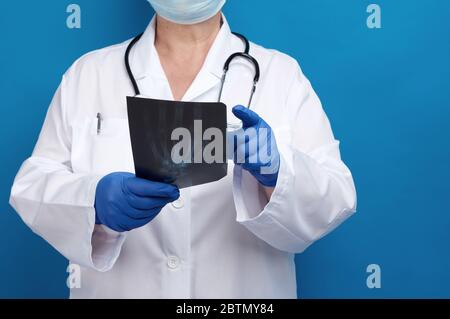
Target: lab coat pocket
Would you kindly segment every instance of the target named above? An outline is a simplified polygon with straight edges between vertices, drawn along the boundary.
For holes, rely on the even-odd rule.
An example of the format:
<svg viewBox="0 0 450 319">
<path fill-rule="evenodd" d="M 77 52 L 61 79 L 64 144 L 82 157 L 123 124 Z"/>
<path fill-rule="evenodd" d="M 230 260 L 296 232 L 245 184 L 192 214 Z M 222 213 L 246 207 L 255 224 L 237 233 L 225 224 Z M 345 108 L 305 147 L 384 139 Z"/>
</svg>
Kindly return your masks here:
<svg viewBox="0 0 450 319">
<path fill-rule="evenodd" d="M 133 160 L 128 121 L 127 119 L 119 118 L 105 118 L 99 124 L 97 118 L 91 119 L 77 125 L 75 125 L 73 137 L 72 162 L 74 170 L 100 175 L 105 175 L 115 172 L 134 172 Z"/>
</svg>

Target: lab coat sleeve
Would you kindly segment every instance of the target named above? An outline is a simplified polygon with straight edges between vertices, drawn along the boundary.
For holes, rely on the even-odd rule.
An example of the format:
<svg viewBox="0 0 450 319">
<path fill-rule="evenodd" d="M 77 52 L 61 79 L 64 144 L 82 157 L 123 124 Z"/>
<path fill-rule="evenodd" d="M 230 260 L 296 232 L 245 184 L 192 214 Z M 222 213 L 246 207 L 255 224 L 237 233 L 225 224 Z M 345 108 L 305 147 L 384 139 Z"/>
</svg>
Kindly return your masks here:
<svg viewBox="0 0 450 319">
<path fill-rule="evenodd" d="M 78 174 L 73 172 L 71 168 L 71 139 L 64 107 L 65 78 L 64 78 L 52 101 L 37 143 L 32 156 L 24 162 L 15 179 L 10 196 L 10 203 L 19 214 L 25 223 L 36 233 L 42 237 L 63 255 L 73 263 L 101 271 L 106 271 L 111 269 L 119 254 L 126 235 L 117 233 L 102 226 L 95 226 L 95 211 L 94 207 L 96 187 L 100 177 L 87 174 Z"/>
<path fill-rule="evenodd" d="M 267 202 L 267 197 L 262 188 L 253 177 L 239 166 L 235 166 L 233 191 L 237 213 L 237 221 L 265 242 L 280 250 L 292 253 L 301 253 L 311 244 L 331 231 L 356 211 L 356 193 L 351 173 L 341 160 L 339 148 L 339 142 L 335 140 L 328 120 L 319 100 L 310 83 L 303 75 L 296 62 L 296 71 L 289 89 L 284 110 L 286 127 L 280 126 L 274 130 L 281 158 L 279 177 L 271 199 Z"/>
</svg>

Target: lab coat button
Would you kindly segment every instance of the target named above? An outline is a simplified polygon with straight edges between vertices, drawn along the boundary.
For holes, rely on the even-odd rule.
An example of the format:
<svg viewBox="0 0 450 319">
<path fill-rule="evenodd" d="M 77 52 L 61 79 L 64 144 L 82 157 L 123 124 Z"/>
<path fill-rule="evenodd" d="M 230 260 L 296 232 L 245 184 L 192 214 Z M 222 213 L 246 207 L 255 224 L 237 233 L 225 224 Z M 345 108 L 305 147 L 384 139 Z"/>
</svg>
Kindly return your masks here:
<svg viewBox="0 0 450 319">
<path fill-rule="evenodd" d="M 180 196 L 180 198 L 173 202 L 172 205 L 175 209 L 180 209 L 184 207 L 184 201 Z"/>
<path fill-rule="evenodd" d="M 168 268 L 174 270 L 178 268 L 180 264 L 180 259 L 178 257 L 174 256 L 170 256 L 169 258 L 168 256 L 167 264 Z"/>
</svg>

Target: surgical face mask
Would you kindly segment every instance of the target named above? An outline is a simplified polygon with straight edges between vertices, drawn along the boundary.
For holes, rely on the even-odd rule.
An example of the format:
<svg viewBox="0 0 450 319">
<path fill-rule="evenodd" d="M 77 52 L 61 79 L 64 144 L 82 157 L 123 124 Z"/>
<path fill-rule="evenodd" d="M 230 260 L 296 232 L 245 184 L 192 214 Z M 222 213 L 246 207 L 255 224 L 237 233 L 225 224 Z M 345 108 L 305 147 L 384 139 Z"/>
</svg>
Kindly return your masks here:
<svg viewBox="0 0 450 319">
<path fill-rule="evenodd" d="M 194 24 L 203 22 L 211 18 L 221 10 L 226 1 L 227 0 L 148 0 L 157 14 L 165 19 L 178 24 Z"/>
</svg>

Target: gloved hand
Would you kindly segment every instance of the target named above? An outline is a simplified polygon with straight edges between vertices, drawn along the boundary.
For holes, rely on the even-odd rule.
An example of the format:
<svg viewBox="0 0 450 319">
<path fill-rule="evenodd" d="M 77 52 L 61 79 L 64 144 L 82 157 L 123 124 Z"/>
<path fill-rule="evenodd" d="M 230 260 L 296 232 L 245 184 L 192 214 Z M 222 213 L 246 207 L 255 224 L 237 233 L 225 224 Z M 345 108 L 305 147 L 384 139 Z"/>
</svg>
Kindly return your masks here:
<svg viewBox="0 0 450 319">
<path fill-rule="evenodd" d="M 144 226 L 153 220 L 159 213 L 165 205 L 178 199 L 180 195 L 178 188 L 172 185 L 148 181 L 143 179 L 136 178 L 132 173 L 113 173 L 102 178 L 97 186 L 95 202 L 96 218 L 96 224 L 102 224 L 118 232 L 124 232 Z"/>
<path fill-rule="evenodd" d="M 241 105 L 233 107 L 233 114 L 243 122 L 243 128 L 237 131 L 232 133 L 234 141 L 234 154 L 233 158 L 236 165 L 240 165 L 254 176 L 263 186 L 270 187 L 275 187 L 277 182 L 280 164 L 280 156 L 277 148 L 276 141 L 271 128 L 258 114 L 247 108 Z"/>
</svg>

